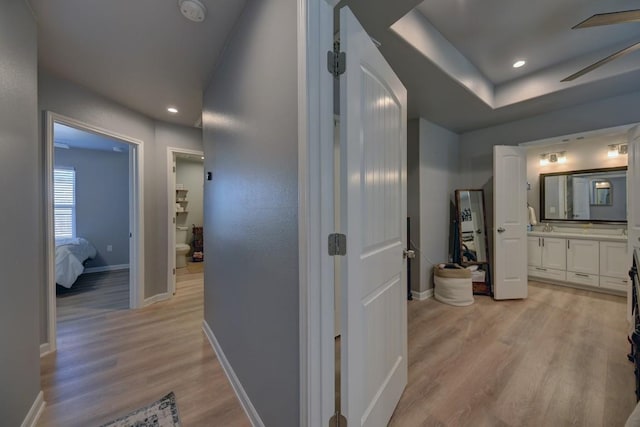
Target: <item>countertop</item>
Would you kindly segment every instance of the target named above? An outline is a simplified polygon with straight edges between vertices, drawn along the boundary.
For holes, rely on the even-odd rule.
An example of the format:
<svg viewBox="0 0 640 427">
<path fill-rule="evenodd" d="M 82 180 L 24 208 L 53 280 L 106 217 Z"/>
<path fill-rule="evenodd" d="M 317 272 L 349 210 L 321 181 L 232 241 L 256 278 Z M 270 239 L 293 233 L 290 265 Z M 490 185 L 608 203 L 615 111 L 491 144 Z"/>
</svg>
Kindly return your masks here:
<svg viewBox="0 0 640 427">
<path fill-rule="evenodd" d="M 547 231 L 533 231 L 527 232 L 528 236 L 538 237 L 582 239 L 589 240 L 609 241 L 616 242 L 627 242 L 627 234 L 622 234 L 622 230 L 612 230 L 614 229 L 601 230 L 585 229 L 587 230 L 573 229 L 567 230 L 557 229 L 559 230 Z"/>
</svg>

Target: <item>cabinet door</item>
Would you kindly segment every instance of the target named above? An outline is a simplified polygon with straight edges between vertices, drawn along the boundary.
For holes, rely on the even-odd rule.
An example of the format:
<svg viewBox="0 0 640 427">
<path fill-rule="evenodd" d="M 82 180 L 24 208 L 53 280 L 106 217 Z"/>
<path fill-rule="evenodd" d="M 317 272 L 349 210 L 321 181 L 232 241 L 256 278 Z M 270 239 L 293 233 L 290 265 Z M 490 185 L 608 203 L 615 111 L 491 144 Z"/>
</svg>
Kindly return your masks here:
<svg viewBox="0 0 640 427">
<path fill-rule="evenodd" d="M 631 257 L 627 257 L 627 243 L 619 242 L 600 242 L 600 275 L 610 277 L 624 279 L 628 277 L 627 273 L 631 266 Z"/>
<path fill-rule="evenodd" d="M 562 238 L 552 238 L 542 237 L 542 267 L 561 270 L 565 270 L 567 266 L 566 249 L 566 244 L 567 240 Z"/>
<path fill-rule="evenodd" d="M 600 262 L 599 255 L 599 241 L 585 240 L 567 239 L 567 251 L 566 268 L 568 271 L 584 273 L 598 275 Z"/>
<path fill-rule="evenodd" d="M 541 259 L 542 255 L 541 237 L 527 236 L 527 249 L 528 265 L 535 267 L 542 267 Z"/>
</svg>

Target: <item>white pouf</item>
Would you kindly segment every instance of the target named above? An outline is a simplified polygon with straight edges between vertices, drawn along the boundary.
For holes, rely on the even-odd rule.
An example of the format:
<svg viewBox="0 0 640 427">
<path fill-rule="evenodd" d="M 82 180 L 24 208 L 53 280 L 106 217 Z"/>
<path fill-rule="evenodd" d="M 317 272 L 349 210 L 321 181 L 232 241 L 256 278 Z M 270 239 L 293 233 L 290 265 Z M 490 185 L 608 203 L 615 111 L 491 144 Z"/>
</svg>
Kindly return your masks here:
<svg viewBox="0 0 640 427">
<path fill-rule="evenodd" d="M 458 266 L 458 268 L 443 268 L 439 265 L 434 267 L 434 296 L 438 301 L 455 306 L 467 306 L 473 304 L 474 300 L 472 284 L 471 271 Z"/>
</svg>

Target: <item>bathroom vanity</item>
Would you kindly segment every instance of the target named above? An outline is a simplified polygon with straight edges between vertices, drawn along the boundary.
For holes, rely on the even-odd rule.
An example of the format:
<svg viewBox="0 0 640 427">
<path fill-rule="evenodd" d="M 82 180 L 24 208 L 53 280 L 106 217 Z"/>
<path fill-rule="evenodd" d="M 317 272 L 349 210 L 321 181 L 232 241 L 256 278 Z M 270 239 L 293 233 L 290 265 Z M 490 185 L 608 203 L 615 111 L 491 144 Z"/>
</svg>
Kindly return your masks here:
<svg viewBox="0 0 640 427">
<path fill-rule="evenodd" d="M 568 286 L 584 288 L 596 291 L 621 295 L 626 295 L 628 283 L 629 258 L 627 252 L 627 237 L 625 233 L 626 228 L 610 229 L 577 228 L 567 227 L 556 227 L 551 231 L 543 231 L 543 227 L 538 227 L 533 231 L 529 232 L 527 240 L 528 248 L 528 275 L 532 279 Z"/>
</svg>

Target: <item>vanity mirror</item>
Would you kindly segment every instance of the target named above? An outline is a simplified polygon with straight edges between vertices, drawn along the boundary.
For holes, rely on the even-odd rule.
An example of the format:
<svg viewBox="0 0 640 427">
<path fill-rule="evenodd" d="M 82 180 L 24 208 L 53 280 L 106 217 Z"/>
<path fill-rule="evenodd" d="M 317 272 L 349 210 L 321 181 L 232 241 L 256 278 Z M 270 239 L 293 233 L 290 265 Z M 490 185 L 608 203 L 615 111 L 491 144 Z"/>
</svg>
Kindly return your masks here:
<svg viewBox="0 0 640 427">
<path fill-rule="evenodd" d="M 483 190 L 455 190 L 456 206 L 457 237 L 456 242 L 455 261 L 463 266 L 476 265 L 477 269 L 472 274 L 474 293 L 490 295 L 489 258 L 488 242 L 485 219 L 486 215 Z"/>
<path fill-rule="evenodd" d="M 626 174 L 627 166 L 612 168 L 572 171 L 544 174 L 540 174 L 540 221 L 571 221 L 626 223 L 627 219 L 626 198 Z"/>
</svg>

